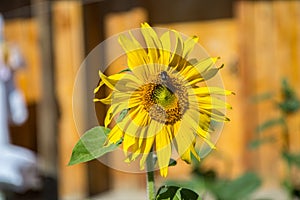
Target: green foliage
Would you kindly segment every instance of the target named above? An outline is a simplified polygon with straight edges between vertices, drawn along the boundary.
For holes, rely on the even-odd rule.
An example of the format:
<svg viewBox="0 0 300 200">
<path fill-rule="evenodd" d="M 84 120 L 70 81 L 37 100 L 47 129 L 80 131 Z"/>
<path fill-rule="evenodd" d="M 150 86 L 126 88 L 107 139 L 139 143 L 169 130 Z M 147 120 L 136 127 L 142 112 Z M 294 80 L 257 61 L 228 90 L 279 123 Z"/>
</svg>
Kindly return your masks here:
<svg viewBox="0 0 300 200">
<path fill-rule="evenodd" d="M 131 69 L 127 68 L 125 69 L 124 69 L 117 73 L 131 72 Z"/>
<path fill-rule="evenodd" d="M 220 69 L 224 67 L 224 64 L 223 64 L 218 68 L 211 68 L 203 72 L 202 76 L 205 80 L 209 80 L 210 79 L 216 75 Z"/>
<path fill-rule="evenodd" d="M 282 86 L 281 91 L 283 97 L 283 101 L 280 103 L 279 104 L 279 108 L 285 113 L 290 114 L 288 113 L 293 113 L 299 110 L 300 106 L 300 102 L 296 95 L 295 91 L 293 90 L 286 79 L 285 78 L 282 82 Z"/>
<path fill-rule="evenodd" d="M 262 181 L 260 177 L 256 174 L 252 172 L 248 172 L 243 174 L 235 179 L 226 179 L 219 177 L 215 170 L 211 169 L 204 169 L 202 166 L 203 160 L 200 162 L 192 158 L 193 168 L 193 173 L 194 175 L 192 181 L 182 182 L 177 182 L 178 186 L 189 188 L 194 190 L 201 194 L 206 191 L 207 191 L 214 196 L 216 200 L 240 200 L 249 199 L 252 193 L 260 187 Z M 219 153 L 214 155 L 226 162 L 225 156 Z"/>
<path fill-rule="evenodd" d="M 169 166 L 176 166 L 177 165 L 177 161 L 171 158 L 170 159 L 168 167 Z"/>
<path fill-rule="evenodd" d="M 175 166 L 177 165 L 177 161 L 171 158 L 170 157 L 169 164 L 168 166 L 170 166 L 168 167 Z M 154 156 L 154 163 L 157 167 L 157 158 L 158 157 Z"/>
<path fill-rule="evenodd" d="M 269 128 L 273 127 L 277 125 L 283 125 L 285 123 L 283 118 L 281 116 L 280 118 L 276 118 L 268 120 L 263 123 L 256 128 L 256 132 L 259 133 L 264 131 L 268 129 Z"/>
<path fill-rule="evenodd" d="M 114 150 L 120 145 L 122 141 L 117 142 L 119 143 L 113 144 L 106 144 L 107 138 L 107 136 L 110 131 L 110 129 L 100 126 L 98 126 L 87 131 L 80 139 L 73 149 L 71 158 L 68 165 L 72 165 L 92 160 L 104 155 L 105 154 Z"/>
<path fill-rule="evenodd" d="M 249 172 L 244 174 L 236 179 L 230 181 L 222 180 L 224 181 L 219 180 L 216 184 L 212 184 L 209 186 L 210 190 L 215 195 L 217 199 L 228 200 L 236 200 L 247 199 L 254 191 L 260 187 L 261 183 L 261 181 L 259 177 L 254 173 Z"/>
<path fill-rule="evenodd" d="M 282 129 L 281 136 L 283 138 L 284 144 L 279 150 L 281 153 L 283 161 L 285 161 L 287 165 L 289 175 L 284 179 L 283 186 L 286 190 L 289 195 L 289 199 L 292 199 L 296 195 L 294 191 L 298 191 L 297 187 L 294 186 L 291 180 L 291 167 L 294 166 L 300 168 L 300 153 L 290 153 L 288 144 L 290 139 L 289 134 L 288 126 L 286 120 L 287 116 L 300 110 L 300 102 L 295 92 L 286 79 L 282 79 L 281 88 L 282 101 L 276 104 L 278 109 L 280 109 L 281 113 L 281 117 L 268 120 L 257 127 L 256 132 L 260 133 L 268 129 L 277 125 L 281 126 Z M 249 145 L 250 147 L 255 148 L 259 147 L 263 144 L 265 144 L 276 140 L 271 136 L 262 138 L 252 141 Z"/>
<path fill-rule="evenodd" d="M 255 149 L 260 147 L 261 145 L 269 143 L 272 143 L 276 141 L 275 137 L 271 136 L 267 137 L 265 137 L 260 139 L 256 139 L 252 141 L 248 144 L 248 147 L 251 149 Z"/>
<path fill-rule="evenodd" d="M 160 187 L 158 191 L 156 196 L 156 200 L 201 200 L 201 199 L 198 194 L 191 190 L 184 188 L 176 186 L 165 186 L 167 185 Z"/>
<path fill-rule="evenodd" d="M 300 168 L 300 153 L 290 153 L 285 151 L 283 152 L 282 153 L 282 157 L 289 165 L 290 166 L 294 165 L 295 166 L 299 168 Z"/>
<path fill-rule="evenodd" d="M 235 179 L 231 180 L 221 178 L 217 177 L 216 171 L 210 169 L 208 170 L 201 169 L 201 165 L 199 165 L 198 168 L 193 171 L 194 175 L 192 179 L 188 181 L 168 181 L 168 185 L 175 185 L 179 187 L 183 187 L 191 189 L 201 194 L 206 191 L 207 191 L 214 196 L 216 200 L 240 200 L 249 199 L 252 193 L 260 187 L 262 181 L 258 175 L 254 173 L 250 172 L 243 174 Z"/>
<path fill-rule="evenodd" d="M 122 121 L 126 116 L 128 113 L 130 109 L 125 109 L 121 111 L 116 121 L 118 123 Z"/>
<path fill-rule="evenodd" d="M 251 101 L 254 103 L 259 103 L 266 100 L 271 100 L 274 96 L 274 94 L 270 92 L 268 92 L 261 94 L 253 97 L 252 99 L 251 97 Z"/>
</svg>

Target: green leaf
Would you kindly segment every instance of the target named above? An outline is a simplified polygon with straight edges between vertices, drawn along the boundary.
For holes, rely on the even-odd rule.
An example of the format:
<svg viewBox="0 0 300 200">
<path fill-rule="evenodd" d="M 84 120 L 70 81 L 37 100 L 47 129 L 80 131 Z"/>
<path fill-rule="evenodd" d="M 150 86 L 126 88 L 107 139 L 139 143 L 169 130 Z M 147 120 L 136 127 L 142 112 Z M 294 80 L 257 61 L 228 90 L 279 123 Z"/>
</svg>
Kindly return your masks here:
<svg viewBox="0 0 300 200">
<path fill-rule="evenodd" d="M 195 175 L 193 175 L 190 179 L 186 180 L 166 180 L 165 185 L 169 185 L 176 186 L 183 188 L 186 188 L 198 193 L 199 194 L 203 193 L 208 190 L 207 189 L 206 187 L 207 183 L 211 180 L 206 180 L 205 178 Z"/>
<path fill-rule="evenodd" d="M 283 79 L 281 85 L 281 92 L 284 98 L 284 99 L 288 99 L 295 98 L 296 97 L 295 92 L 288 82 L 288 80 L 287 79 Z"/>
<path fill-rule="evenodd" d="M 292 191 L 293 187 L 292 183 L 290 179 L 287 178 L 285 179 L 281 182 L 282 187 L 286 189 L 286 191 Z"/>
<path fill-rule="evenodd" d="M 224 64 L 223 64 L 218 68 L 212 68 L 208 70 L 205 72 L 203 72 L 202 77 L 206 80 L 208 80 L 215 76 L 222 67 L 223 69 Z"/>
<path fill-rule="evenodd" d="M 285 152 L 282 153 L 282 156 L 285 161 L 290 165 L 294 165 L 298 167 L 300 167 L 300 153 L 290 153 L 285 151 Z"/>
<path fill-rule="evenodd" d="M 237 200 L 244 199 L 248 197 L 257 189 L 258 189 L 261 184 L 261 181 L 259 177 L 254 173 L 249 172 L 244 174 L 236 179 L 231 181 L 219 181 L 218 183 L 214 183 L 209 186 L 209 188 L 216 197 L 223 200 Z"/>
<path fill-rule="evenodd" d="M 183 200 L 191 200 L 195 199 L 196 200 L 200 200 L 200 198 L 198 194 L 191 190 L 185 188 L 181 188 L 180 192 L 181 198 Z"/>
<path fill-rule="evenodd" d="M 124 69 L 117 73 L 131 72 L 131 69 L 127 68 L 125 69 Z"/>
<path fill-rule="evenodd" d="M 280 118 L 277 118 L 271 119 L 263 123 L 256 128 L 256 132 L 259 133 L 266 130 L 267 129 L 272 127 L 276 125 L 282 125 L 284 124 L 284 120 L 281 116 Z"/>
<path fill-rule="evenodd" d="M 168 167 L 169 166 L 176 166 L 177 165 L 177 161 L 171 158 L 170 159 Z"/>
<path fill-rule="evenodd" d="M 274 96 L 274 94 L 270 92 L 266 92 L 266 93 L 259 94 L 255 96 L 252 97 L 251 100 L 253 103 L 259 103 L 266 100 L 271 100 Z"/>
<path fill-rule="evenodd" d="M 120 113 L 116 121 L 118 124 L 120 122 L 125 118 L 128 113 L 130 109 L 123 109 Z"/>
<path fill-rule="evenodd" d="M 250 142 L 248 146 L 251 149 L 255 149 L 259 147 L 264 144 L 271 143 L 275 142 L 277 140 L 272 136 L 263 138 L 259 139 L 256 139 Z"/>
<path fill-rule="evenodd" d="M 279 108 L 284 112 L 288 114 L 291 113 L 295 112 L 300 109 L 300 101 L 296 95 L 296 93 L 292 87 L 289 84 L 287 80 L 288 79 L 284 79 L 283 78 L 281 87 L 281 91 L 283 98 L 283 102 L 279 103 Z"/>
<path fill-rule="evenodd" d="M 121 141 L 115 144 L 110 144 L 106 146 L 105 144 L 107 139 L 107 136 L 110 131 L 110 129 L 100 126 L 91 129 L 86 132 L 80 139 L 73 149 L 71 158 L 68 165 L 72 165 L 80 163 L 89 161 L 97 158 L 101 156 L 118 148 L 118 147 L 121 143 Z"/>
<path fill-rule="evenodd" d="M 169 186 L 163 185 L 165 186 L 160 187 L 158 191 L 156 196 L 156 200 L 201 200 L 198 194 L 193 191 L 189 189 L 183 188 L 176 186 Z"/>
<path fill-rule="evenodd" d="M 189 60 L 188 61 L 189 64 L 195 66 L 199 61 L 195 58 L 193 58 Z"/>
<path fill-rule="evenodd" d="M 279 103 L 280 110 L 281 109 L 283 112 L 288 113 L 286 114 L 297 112 L 295 111 L 299 110 L 300 106 L 300 101 L 297 99 L 289 99 L 287 100 L 283 101 L 285 102 Z"/>
<path fill-rule="evenodd" d="M 171 158 L 170 157 L 169 164 L 168 166 L 170 166 L 168 167 L 175 166 L 177 165 L 177 161 Z M 157 165 L 157 156 L 154 156 L 154 164 Z"/>
</svg>

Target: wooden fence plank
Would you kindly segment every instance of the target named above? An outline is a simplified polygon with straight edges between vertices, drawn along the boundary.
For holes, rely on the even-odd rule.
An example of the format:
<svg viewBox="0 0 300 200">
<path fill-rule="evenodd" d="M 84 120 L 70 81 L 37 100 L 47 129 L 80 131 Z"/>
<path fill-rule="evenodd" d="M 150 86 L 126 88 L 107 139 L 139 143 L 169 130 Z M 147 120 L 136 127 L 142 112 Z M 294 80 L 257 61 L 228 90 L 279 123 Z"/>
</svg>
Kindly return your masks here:
<svg viewBox="0 0 300 200">
<path fill-rule="evenodd" d="M 40 101 L 41 92 L 40 81 L 41 83 L 40 68 L 41 63 L 40 58 L 40 54 L 38 40 L 37 21 L 34 19 L 15 19 L 13 20 L 8 20 L 5 25 L 5 39 L 11 44 L 15 45 L 19 48 L 21 52 L 24 57 L 25 63 L 25 68 L 19 70 L 16 74 L 16 78 L 17 84 L 24 93 L 27 103 L 34 103 Z"/>
<path fill-rule="evenodd" d="M 117 152 L 113 152 L 111 158 L 110 156 L 110 161 L 114 167 L 122 170 L 118 170 L 112 169 L 111 172 L 112 184 L 112 188 L 116 190 L 121 189 L 127 188 L 134 189 L 145 189 L 145 178 L 144 174 L 132 173 L 127 173 L 123 171 L 127 169 L 133 170 L 140 171 L 138 162 L 132 163 L 129 165 L 124 162 L 125 157 L 122 151 Z M 136 28 L 140 28 L 140 24 L 147 21 L 147 14 L 145 9 L 137 7 L 125 12 L 113 12 L 106 15 L 105 20 L 105 37 L 108 38 L 116 34 Z M 126 57 L 122 56 L 114 61 L 109 67 L 106 71 L 107 74 L 113 74 L 118 72 L 123 69 L 126 64 Z M 106 50 L 106 55 L 109 59 L 111 56 L 115 56 L 115 49 L 109 46 Z"/>
<path fill-rule="evenodd" d="M 87 194 L 86 166 L 82 164 L 69 167 L 67 164 L 71 156 L 72 149 L 78 140 L 81 133 L 77 132 L 76 126 L 79 127 L 79 131 L 82 131 L 83 124 L 74 124 L 72 106 L 72 101 L 73 87 L 77 71 L 78 70 L 83 59 L 83 47 L 82 18 L 81 3 L 74 1 L 60 1 L 53 4 L 53 32 L 55 57 L 56 83 L 57 94 L 61 115 L 59 125 L 59 135 L 58 139 L 59 149 L 59 193 L 60 199 L 83 199 Z M 79 119 L 76 122 L 80 123 L 85 121 Z"/>
<path fill-rule="evenodd" d="M 279 117 L 280 113 L 275 104 L 280 100 L 280 96 L 281 80 L 285 77 L 297 91 L 299 96 L 299 50 L 300 35 L 298 23 L 299 23 L 300 1 L 241 1 L 237 3 L 237 17 L 239 21 L 240 31 L 240 48 L 243 53 L 240 57 L 241 61 L 241 68 L 244 73 L 243 78 L 243 87 L 245 100 L 269 91 L 275 95 L 272 101 L 264 101 L 258 104 L 249 106 L 254 114 L 249 125 L 255 134 L 255 127 L 272 118 Z M 258 166 L 257 171 L 261 173 L 265 180 L 266 185 L 275 185 L 279 186 L 279 181 L 285 173 L 285 167 L 280 155 L 280 148 L 282 148 L 283 142 L 281 134 L 281 130 L 278 126 L 261 133 L 264 135 L 274 135 L 280 139 L 273 143 L 262 146 L 256 154 L 257 160 L 252 160 L 250 164 Z M 290 149 L 299 149 L 299 115 L 297 114 L 288 120 L 288 127 L 290 131 Z M 249 113 L 245 111 L 250 109 L 245 107 L 244 112 L 245 124 L 249 123 L 248 117 Z"/>
</svg>

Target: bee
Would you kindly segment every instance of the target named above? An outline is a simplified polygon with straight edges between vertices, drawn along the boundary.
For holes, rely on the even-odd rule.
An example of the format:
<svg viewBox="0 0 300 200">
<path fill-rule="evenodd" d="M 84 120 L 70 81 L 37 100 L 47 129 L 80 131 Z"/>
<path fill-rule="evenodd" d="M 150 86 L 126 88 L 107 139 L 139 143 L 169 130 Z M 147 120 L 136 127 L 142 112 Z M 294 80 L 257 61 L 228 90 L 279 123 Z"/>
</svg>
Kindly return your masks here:
<svg viewBox="0 0 300 200">
<path fill-rule="evenodd" d="M 163 81 L 164 83 L 164 81 L 168 81 L 169 80 L 169 76 L 166 71 L 162 71 L 160 74 L 162 82 Z"/>
<path fill-rule="evenodd" d="M 170 91 L 173 92 L 175 91 L 175 89 L 172 83 L 172 81 L 170 77 L 166 71 L 162 71 L 160 74 L 160 76 L 162 84 L 163 85 Z"/>
</svg>

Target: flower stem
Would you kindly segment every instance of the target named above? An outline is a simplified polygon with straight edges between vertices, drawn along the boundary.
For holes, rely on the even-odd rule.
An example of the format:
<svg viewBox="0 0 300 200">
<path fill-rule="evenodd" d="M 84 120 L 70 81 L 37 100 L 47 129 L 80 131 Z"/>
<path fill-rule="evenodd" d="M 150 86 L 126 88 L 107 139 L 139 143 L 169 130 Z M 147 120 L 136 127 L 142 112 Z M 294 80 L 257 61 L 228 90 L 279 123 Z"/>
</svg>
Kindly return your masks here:
<svg viewBox="0 0 300 200">
<path fill-rule="evenodd" d="M 155 188 L 154 171 L 154 161 L 153 154 L 151 151 L 148 156 L 146 161 L 147 171 L 147 186 L 148 200 L 155 200 Z"/>
</svg>

